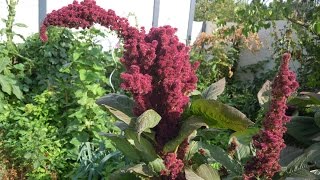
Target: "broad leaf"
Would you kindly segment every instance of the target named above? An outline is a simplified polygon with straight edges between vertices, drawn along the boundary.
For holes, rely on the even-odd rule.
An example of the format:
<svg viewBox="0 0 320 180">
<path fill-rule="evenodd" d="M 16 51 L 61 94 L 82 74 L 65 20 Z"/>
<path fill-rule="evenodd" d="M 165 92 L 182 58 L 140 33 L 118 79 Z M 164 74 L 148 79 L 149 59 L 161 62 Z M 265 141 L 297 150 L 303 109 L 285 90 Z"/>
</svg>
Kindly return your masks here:
<svg viewBox="0 0 320 180">
<path fill-rule="evenodd" d="M 223 132 L 223 130 L 219 129 L 209 128 L 207 129 L 199 129 L 197 132 L 197 134 L 195 138 L 192 139 L 196 141 L 204 140 L 208 140 L 215 139 L 219 133 Z"/>
<path fill-rule="evenodd" d="M 196 174 L 202 178 L 202 179 L 207 180 L 220 180 L 220 177 L 218 171 L 212 168 L 210 165 L 206 164 L 203 164 L 199 166 L 196 171 Z"/>
<path fill-rule="evenodd" d="M 282 167 L 285 167 L 296 158 L 302 154 L 303 154 L 303 149 L 302 149 L 295 147 L 291 146 L 287 146 L 281 151 L 280 158 L 279 162 Z"/>
<path fill-rule="evenodd" d="M 129 125 L 131 122 L 131 120 L 134 116 L 133 111 L 134 101 L 128 97 L 124 95 L 117 94 L 111 93 L 97 100 L 96 102 L 98 105 L 102 105 L 106 107 L 115 117 Z"/>
<path fill-rule="evenodd" d="M 184 121 L 180 129 L 178 136 L 173 139 L 167 143 L 165 145 L 163 149 L 164 152 L 166 153 L 175 151 L 180 144 L 191 134 L 196 130 L 204 126 L 206 127 L 207 125 L 203 120 L 202 118 L 191 116 L 191 117 Z"/>
<path fill-rule="evenodd" d="M 23 95 L 19 87 L 20 86 L 14 85 L 12 85 L 12 91 L 15 96 L 19 99 L 22 99 L 23 97 Z"/>
<path fill-rule="evenodd" d="M 0 74 L 7 66 L 7 64 L 8 66 L 11 62 L 10 58 L 6 57 L 4 57 L 0 59 Z"/>
<path fill-rule="evenodd" d="M 155 111 L 151 109 L 146 111 L 137 118 L 136 123 L 136 131 L 138 134 L 138 138 L 140 141 L 140 137 L 141 133 L 156 126 L 160 121 L 161 120 L 161 116 Z"/>
<path fill-rule="evenodd" d="M 305 144 L 310 145 L 317 141 L 315 140 L 318 139 L 319 139 L 320 133 L 320 128 L 316 125 L 313 117 L 295 116 L 293 117 L 292 117 L 290 122 L 286 124 L 287 129 L 287 133 L 299 141 Z"/>
<path fill-rule="evenodd" d="M 320 178 L 320 169 L 314 169 L 316 170 L 311 170 L 310 172 L 316 175 Z"/>
<path fill-rule="evenodd" d="M 239 142 L 243 144 L 247 144 L 247 145 L 252 141 L 252 137 L 259 132 L 259 128 L 249 128 L 243 131 L 240 131 L 232 133 L 231 136 L 232 137 L 236 137 Z"/>
<path fill-rule="evenodd" d="M 314 116 L 314 120 L 316 125 L 320 128 L 320 111 L 317 111 Z"/>
<path fill-rule="evenodd" d="M 7 77 L 0 74 L 0 84 L 3 92 L 5 92 L 10 95 L 11 95 L 12 89 L 10 81 L 9 82 Z"/>
<path fill-rule="evenodd" d="M 310 99 L 315 103 L 313 104 L 317 104 L 320 105 L 320 94 L 315 93 L 311 92 L 302 92 L 299 94 L 306 95 L 309 97 L 310 97 Z"/>
<path fill-rule="evenodd" d="M 300 96 L 302 97 L 298 96 L 300 97 L 289 97 L 288 102 L 287 104 L 289 105 L 296 106 L 304 108 L 308 105 L 314 104 L 314 103 L 309 97 L 305 96 Z"/>
<path fill-rule="evenodd" d="M 161 171 L 166 169 L 166 168 L 162 159 L 160 158 L 158 158 L 150 162 L 149 163 L 149 168 L 154 172 L 159 174 Z"/>
<path fill-rule="evenodd" d="M 260 105 L 261 106 L 270 101 L 271 97 L 271 85 L 272 85 L 271 81 L 267 80 L 263 85 L 261 89 L 259 91 L 257 95 L 258 100 Z"/>
<path fill-rule="evenodd" d="M 252 136 L 253 136 L 259 132 L 259 128 L 249 128 L 243 131 L 239 131 L 232 134 L 231 133 L 229 144 L 232 142 L 236 143 L 236 151 L 235 149 L 237 159 L 240 161 L 246 161 L 252 154 L 253 156 L 251 140 L 252 142 Z"/>
<path fill-rule="evenodd" d="M 135 148 L 141 152 L 142 156 L 142 158 L 146 160 L 147 161 L 152 161 L 158 158 L 158 156 L 153 145 L 146 139 L 142 137 L 139 139 L 138 140 L 138 135 L 134 130 L 130 129 L 126 129 L 125 131 L 125 135 L 129 142 L 134 145 Z"/>
<path fill-rule="evenodd" d="M 223 78 L 209 86 L 206 90 L 204 90 L 202 94 L 203 98 L 207 99 L 211 99 L 216 100 L 219 95 L 223 93 L 224 90 L 226 85 L 226 81 L 225 78 Z"/>
<path fill-rule="evenodd" d="M 204 179 L 196 174 L 193 170 L 189 168 L 185 168 L 185 176 L 186 180 L 204 180 Z"/>
<path fill-rule="evenodd" d="M 137 174 L 139 176 L 152 177 L 153 175 L 153 173 L 146 164 L 138 164 L 134 166 L 127 169 L 128 172 L 131 173 Z"/>
<path fill-rule="evenodd" d="M 210 154 L 211 157 L 215 160 L 220 163 L 235 174 L 239 174 L 242 173 L 242 169 L 240 165 L 237 162 L 230 158 L 226 151 L 218 146 L 205 144 L 202 144 L 202 147 L 205 149 L 209 150 Z"/>
<path fill-rule="evenodd" d="M 185 156 L 185 158 L 187 161 L 191 159 L 195 153 L 197 153 L 199 148 L 198 146 L 198 142 L 194 141 L 191 141 L 189 145 L 189 147 L 187 152 Z"/>
<path fill-rule="evenodd" d="M 122 152 L 125 156 L 134 161 L 139 161 L 141 158 L 139 153 L 137 149 L 133 146 L 130 143 L 126 138 L 114 135 L 115 134 L 100 133 L 100 134 L 109 138 L 117 149 Z"/>
<path fill-rule="evenodd" d="M 288 164 L 287 168 L 287 172 L 291 173 L 292 172 L 299 171 L 297 170 L 309 168 L 309 164 L 314 164 L 319 167 L 320 163 L 320 143 L 316 143 L 306 149 L 304 153 L 296 158 Z"/>
<path fill-rule="evenodd" d="M 244 130 L 254 123 L 247 118 L 246 115 L 241 112 L 235 108 L 224 104 L 218 101 L 214 100 L 199 99 L 194 101 L 191 105 L 191 111 L 194 115 L 203 117 L 205 122 L 211 127 L 222 128 L 231 129 L 236 131 L 240 131 Z"/>
<path fill-rule="evenodd" d="M 304 169 L 300 169 L 298 170 L 293 172 L 285 176 L 288 177 L 285 179 L 290 179 L 305 180 L 319 180 L 319 176 L 316 175 L 312 173 L 308 170 Z"/>
</svg>

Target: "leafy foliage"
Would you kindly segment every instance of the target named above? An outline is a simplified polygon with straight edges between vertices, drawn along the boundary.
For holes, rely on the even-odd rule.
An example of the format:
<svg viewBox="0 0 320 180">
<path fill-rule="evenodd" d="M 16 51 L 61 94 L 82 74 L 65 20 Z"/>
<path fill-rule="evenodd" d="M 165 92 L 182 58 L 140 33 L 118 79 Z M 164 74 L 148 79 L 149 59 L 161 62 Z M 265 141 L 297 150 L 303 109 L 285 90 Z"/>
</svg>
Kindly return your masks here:
<svg viewBox="0 0 320 180">
<path fill-rule="evenodd" d="M 19 168 L 26 168 L 28 177 L 40 178 L 44 176 L 61 176 L 69 173 L 74 168 L 81 168 L 85 162 L 85 158 L 78 158 L 81 144 L 91 142 L 91 149 L 97 149 L 101 143 L 106 146 L 107 152 L 111 152 L 114 148 L 109 141 L 104 140 L 98 133 L 102 131 L 113 132 L 119 131 L 112 125 L 113 118 L 95 103 L 96 98 L 108 92 L 118 91 L 110 86 L 119 84 L 118 78 L 120 66 L 117 59 L 119 50 L 104 52 L 101 45 L 94 40 L 98 36 L 106 36 L 100 30 L 94 29 L 72 33 L 68 30 L 64 29 L 52 28 L 49 33 L 53 37 L 47 44 L 43 44 L 37 35 L 28 38 L 24 44 L 17 47 L 20 55 L 31 60 L 24 64 L 30 69 L 23 71 L 23 76 L 19 76 L 24 96 L 24 102 L 18 102 L 5 106 L 6 113 L 1 116 L 1 125 L 14 132 L 2 131 L 3 135 L 1 139 L 4 143 L 1 148 L 5 149 L 12 162 Z M 38 137 L 42 141 L 32 141 L 27 137 Z M 21 143 L 30 144 L 21 147 Z M 94 175 L 101 176 L 100 171 Z M 109 75 L 113 72 L 113 77 Z M 78 166 L 77 159 L 80 161 Z M 28 64 L 32 64 L 31 68 Z"/>
</svg>

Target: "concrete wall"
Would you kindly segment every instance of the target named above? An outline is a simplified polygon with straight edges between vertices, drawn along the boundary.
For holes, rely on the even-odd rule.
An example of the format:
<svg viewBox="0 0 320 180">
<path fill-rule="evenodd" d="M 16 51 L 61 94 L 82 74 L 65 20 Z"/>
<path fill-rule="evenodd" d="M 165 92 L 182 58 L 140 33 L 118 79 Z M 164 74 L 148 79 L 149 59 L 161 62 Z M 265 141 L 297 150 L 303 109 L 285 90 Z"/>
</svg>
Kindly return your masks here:
<svg viewBox="0 0 320 180">
<path fill-rule="evenodd" d="M 248 49 L 245 48 L 241 49 L 239 61 L 238 66 L 238 70 L 246 66 L 258 63 L 258 62 L 266 60 L 270 60 L 269 61 L 265 66 L 265 70 L 263 71 L 267 71 L 269 70 L 275 66 L 274 59 L 277 57 L 274 57 L 275 52 L 272 46 L 275 40 L 273 36 L 272 37 L 272 33 L 276 32 L 279 37 L 283 34 L 289 25 L 287 21 L 281 20 L 275 22 L 275 26 L 276 28 L 271 27 L 267 29 L 261 29 L 258 33 L 258 35 L 262 44 L 262 47 L 258 50 L 260 51 L 252 51 Z M 217 29 L 218 28 L 215 23 L 208 22 L 207 25 L 206 31 L 207 33 L 211 33 Z M 244 80 L 250 80 L 253 78 L 253 74 L 249 73 L 239 73 L 240 78 Z M 290 68 L 295 71 L 300 67 L 300 64 L 296 61 L 290 61 Z M 295 32 L 294 31 L 292 35 L 293 39 L 297 40 L 297 37 Z M 234 25 L 234 23 L 227 23 L 227 27 L 228 26 Z"/>
</svg>

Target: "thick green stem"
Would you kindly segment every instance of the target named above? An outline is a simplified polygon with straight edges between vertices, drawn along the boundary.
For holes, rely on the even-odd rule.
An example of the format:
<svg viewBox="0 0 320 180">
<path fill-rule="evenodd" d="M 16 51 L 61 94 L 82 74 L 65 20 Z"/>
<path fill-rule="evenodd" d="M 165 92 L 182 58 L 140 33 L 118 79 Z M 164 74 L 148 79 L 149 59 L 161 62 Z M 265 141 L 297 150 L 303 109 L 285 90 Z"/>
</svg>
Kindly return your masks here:
<svg viewBox="0 0 320 180">
<path fill-rule="evenodd" d="M 16 6 L 18 2 L 18 0 L 9 0 L 11 1 L 7 1 L 8 11 L 9 12 L 7 21 L 6 22 L 6 30 L 7 44 L 9 47 L 13 45 L 13 38 L 14 34 L 13 33 L 13 29 L 12 31 L 13 27 L 14 20 L 16 13 Z"/>
</svg>

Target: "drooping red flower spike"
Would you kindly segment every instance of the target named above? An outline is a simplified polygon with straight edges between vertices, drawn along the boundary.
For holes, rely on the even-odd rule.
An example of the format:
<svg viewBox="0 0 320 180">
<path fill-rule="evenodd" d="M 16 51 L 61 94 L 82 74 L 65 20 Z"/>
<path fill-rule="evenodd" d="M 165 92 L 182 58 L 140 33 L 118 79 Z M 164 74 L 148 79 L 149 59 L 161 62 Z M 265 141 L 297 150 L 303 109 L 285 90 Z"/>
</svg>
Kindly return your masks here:
<svg viewBox="0 0 320 180">
<path fill-rule="evenodd" d="M 294 73 L 289 68 L 289 63 L 291 56 L 289 53 L 285 53 L 282 58 L 281 66 L 277 75 L 273 81 L 272 88 L 272 96 L 270 108 L 266 115 L 265 119 L 263 122 L 263 129 L 259 133 L 259 134 L 253 137 L 253 143 L 256 150 L 256 156 L 250 161 L 246 164 L 245 168 L 245 172 L 242 178 L 249 180 L 254 180 L 258 178 L 270 179 L 271 180 L 275 173 L 279 172 L 281 168 L 279 163 L 280 155 L 281 150 L 285 147 L 283 135 L 286 131 L 285 123 L 289 122 L 290 118 L 285 114 L 287 107 L 286 103 L 288 98 L 299 86 Z"/>
<path fill-rule="evenodd" d="M 80 3 L 76 1 L 71 4 L 49 14 L 45 18 L 40 31 L 40 38 L 44 41 L 48 40 L 46 30 L 48 26 L 56 26 L 72 28 L 88 28 L 96 23 L 117 32 L 118 36 L 123 40 L 125 50 L 120 62 L 126 67 L 126 72 L 121 74 L 122 83 L 121 88 L 130 92 L 135 100 L 134 114 L 138 116 L 148 109 L 153 109 L 160 114 L 162 118 L 159 124 L 155 129 L 158 148 L 160 152 L 164 144 L 176 136 L 179 131 L 179 121 L 182 113 L 189 100 L 187 95 L 196 88 L 197 78 L 195 74 L 198 64 L 191 65 L 189 59 L 189 48 L 179 41 L 177 36 L 175 35 L 176 29 L 169 26 L 154 28 L 153 27 L 147 35 L 143 28 L 139 30 L 130 26 L 127 19 L 117 16 L 113 10 L 106 10 L 96 5 L 95 0 L 85 0 Z M 185 141 L 184 146 L 179 152 L 184 152 L 187 147 L 187 143 Z M 177 157 L 184 157 L 180 153 Z"/>
</svg>

